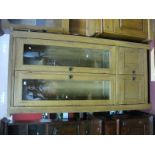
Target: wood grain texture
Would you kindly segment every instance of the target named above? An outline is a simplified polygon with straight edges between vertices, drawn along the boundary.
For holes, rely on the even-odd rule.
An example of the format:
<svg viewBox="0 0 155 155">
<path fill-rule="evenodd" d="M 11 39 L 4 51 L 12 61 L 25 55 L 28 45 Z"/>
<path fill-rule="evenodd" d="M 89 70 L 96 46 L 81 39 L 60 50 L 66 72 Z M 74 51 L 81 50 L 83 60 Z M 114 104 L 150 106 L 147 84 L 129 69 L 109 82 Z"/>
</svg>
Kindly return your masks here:
<svg viewBox="0 0 155 155">
<path fill-rule="evenodd" d="M 150 49 L 149 45 L 148 44 L 136 43 L 125 41 L 121 41 L 105 39 L 89 37 L 77 36 L 70 35 L 56 34 L 39 33 L 35 32 L 27 32 L 13 31 L 12 33 L 13 37 L 22 38 L 37 39 L 41 39 L 57 41 L 68 41 L 68 43 L 72 43 L 76 42 L 81 43 L 86 43 L 100 45 L 119 46 L 126 47 L 141 48 Z"/>
<path fill-rule="evenodd" d="M 139 74 L 143 75 L 144 73 L 144 65 L 146 65 L 146 63 L 144 64 L 145 61 L 147 61 L 146 52 L 146 50 L 141 48 L 137 49 L 139 48 L 127 48 L 121 47 L 118 49 L 118 53 L 117 60 L 116 60 L 118 64 L 117 69 L 117 74 L 133 74 L 134 71 L 134 74 Z M 145 72 L 146 74 L 146 69 Z"/>
<path fill-rule="evenodd" d="M 147 103 L 143 104 L 137 104 L 133 105 L 135 104 L 129 105 L 118 105 L 102 106 L 70 106 L 54 107 L 10 107 L 10 114 L 17 113 L 28 113 L 28 112 L 32 113 L 36 113 L 41 112 L 41 113 L 45 112 L 50 113 L 55 112 L 53 113 L 58 112 L 100 112 L 105 111 L 122 110 L 143 110 L 150 109 L 151 107 L 151 105 Z"/>
<path fill-rule="evenodd" d="M 118 75 L 116 79 L 117 79 L 116 82 L 116 89 L 117 103 L 120 104 L 139 104 L 137 103 L 141 104 L 145 103 L 145 90 L 146 92 L 145 88 L 144 77 L 142 76 L 138 76 L 137 74 L 136 79 L 133 80 L 131 75 Z"/>
</svg>

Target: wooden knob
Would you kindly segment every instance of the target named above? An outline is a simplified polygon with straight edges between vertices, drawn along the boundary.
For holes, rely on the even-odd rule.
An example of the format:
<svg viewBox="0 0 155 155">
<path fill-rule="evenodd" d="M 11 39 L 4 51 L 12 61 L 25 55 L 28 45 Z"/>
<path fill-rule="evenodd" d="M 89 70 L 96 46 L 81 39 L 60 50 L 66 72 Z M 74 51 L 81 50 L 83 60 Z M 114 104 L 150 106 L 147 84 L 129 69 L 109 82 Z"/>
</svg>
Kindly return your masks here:
<svg viewBox="0 0 155 155">
<path fill-rule="evenodd" d="M 137 72 L 134 70 L 131 72 L 134 74 Z"/>
<path fill-rule="evenodd" d="M 133 81 L 137 79 L 136 78 L 134 75 L 132 78 Z"/>
<path fill-rule="evenodd" d="M 73 75 L 69 75 L 69 79 L 72 79 L 73 77 Z"/>
<path fill-rule="evenodd" d="M 69 67 L 69 71 L 72 71 L 73 69 L 73 67 Z"/>
</svg>

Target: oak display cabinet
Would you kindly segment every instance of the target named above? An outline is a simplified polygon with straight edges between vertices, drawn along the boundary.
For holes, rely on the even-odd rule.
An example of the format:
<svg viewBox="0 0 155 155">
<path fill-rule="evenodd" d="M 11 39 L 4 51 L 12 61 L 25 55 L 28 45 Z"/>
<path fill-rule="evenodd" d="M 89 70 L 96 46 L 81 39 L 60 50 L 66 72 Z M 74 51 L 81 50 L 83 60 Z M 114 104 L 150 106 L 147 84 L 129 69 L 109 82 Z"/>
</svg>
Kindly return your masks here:
<svg viewBox="0 0 155 155">
<path fill-rule="evenodd" d="M 104 39 L 83 37 L 79 36 L 56 34 L 52 34 L 33 32 L 21 32 L 15 31 L 11 34 L 10 47 L 10 73 L 9 87 L 10 85 L 8 108 L 9 113 L 44 112 L 92 112 L 118 110 L 129 110 L 148 109 L 150 106 L 147 98 L 148 94 L 147 85 L 147 51 L 150 47 L 145 44 L 127 42 Z"/>
<path fill-rule="evenodd" d="M 150 27 L 149 24 L 150 21 L 146 19 L 71 19 L 69 24 L 70 26 L 70 33 L 72 34 L 76 34 L 88 36 L 93 36 L 95 35 L 104 37 L 108 37 L 118 39 L 128 39 L 132 40 L 141 41 L 148 40 L 148 35 Z"/>
</svg>

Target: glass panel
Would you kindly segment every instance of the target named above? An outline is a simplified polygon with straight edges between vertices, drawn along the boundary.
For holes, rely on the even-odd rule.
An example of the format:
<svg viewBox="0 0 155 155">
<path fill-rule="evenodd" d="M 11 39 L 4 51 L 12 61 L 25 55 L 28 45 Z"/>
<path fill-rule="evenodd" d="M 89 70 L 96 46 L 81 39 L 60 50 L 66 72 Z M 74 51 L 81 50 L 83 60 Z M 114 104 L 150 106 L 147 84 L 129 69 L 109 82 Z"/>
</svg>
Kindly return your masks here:
<svg viewBox="0 0 155 155">
<path fill-rule="evenodd" d="M 110 66 L 110 53 L 108 49 L 88 49 L 84 48 L 66 47 L 54 46 L 34 45 L 29 45 L 25 44 L 24 46 L 24 50 L 23 61 L 25 65 L 40 65 L 59 66 L 64 66 L 83 67 L 102 68 L 109 68 Z"/>
<path fill-rule="evenodd" d="M 98 100 L 102 99 L 104 100 L 108 100 L 111 98 L 110 93 L 111 89 L 111 85 L 110 81 L 85 81 L 57 80 L 45 80 L 37 79 L 39 80 L 33 79 L 23 79 L 22 84 L 23 88 L 22 93 L 22 99 L 25 100 Z"/>
<path fill-rule="evenodd" d="M 24 25 L 35 26 L 42 26 L 54 28 L 52 27 L 57 28 L 59 27 L 60 29 L 62 26 L 62 20 L 60 19 L 9 19 L 8 21 L 12 24 Z"/>
</svg>

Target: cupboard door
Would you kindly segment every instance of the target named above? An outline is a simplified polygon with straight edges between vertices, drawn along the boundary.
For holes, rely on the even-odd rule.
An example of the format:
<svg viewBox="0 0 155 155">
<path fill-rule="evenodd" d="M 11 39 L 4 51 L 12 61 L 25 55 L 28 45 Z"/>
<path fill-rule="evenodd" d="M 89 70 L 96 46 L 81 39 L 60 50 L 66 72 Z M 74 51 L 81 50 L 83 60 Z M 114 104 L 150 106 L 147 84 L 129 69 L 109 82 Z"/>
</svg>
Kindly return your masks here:
<svg viewBox="0 0 155 155">
<path fill-rule="evenodd" d="M 116 69 L 118 74 L 143 74 L 147 71 L 144 71 L 144 66 L 147 66 L 147 53 L 144 49 L 130 48 L 123 47 L 119 47 L 117 52 L 117 69 Z"/>
<path fill-rule="evenodd" d="M 146 90 L 145 86 L 146 84 L 144 80 L 144 76 L 137 76 L 133 77 L 130 75 L 118 75 L 116 79 L 116 98 L 118 99 L 116 99 L 118 104 L 136 104 L 145 103 Z"/>
<path fill-rule="evenodd" d="M 116 19 L 118 20 L 114 20 L 114 29 L 115 33 L 122 35 L 124 35 L 130 37 L 138 38 L 147 39 L 148 27 L 148 21 L 144 19 Z"/>
<path fill-rule="evenodd" d="M 90 74 L 77 74 L 73 74 L 53 73 L 53 74 L 41 72 L 34 72 L 32 73 L 28 72 L 16 71 L 15 78 L 15 88 L 14 105 L 17 106 L 53 106 L 73 106 L 77 105 L 81 106 L 96 105 L 105 105 L 114 104 L 115 100 L 115 76 L 104 75 L 100 74 L 96 75 Z"/>
<path fill-rule="evenodd" d="M 16 39 L 15 42 L 15 51 L 14 51 L 16 59 L 16 70 L 20 70 L 41 71 L 58 71 L 81 72 L 88 73 L 86 72 L 95 73 L 115 73 L 115 47 L 111 46 L 97 45 L 93 44 L 81 43 L 58 41 L 45 40 L 35 39 Z"/>
</svg>

